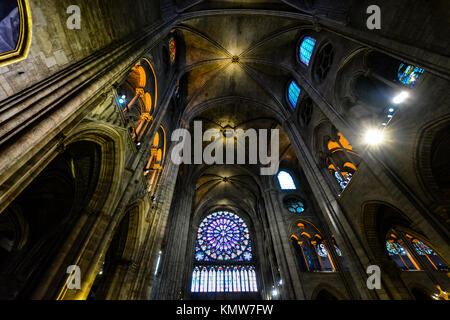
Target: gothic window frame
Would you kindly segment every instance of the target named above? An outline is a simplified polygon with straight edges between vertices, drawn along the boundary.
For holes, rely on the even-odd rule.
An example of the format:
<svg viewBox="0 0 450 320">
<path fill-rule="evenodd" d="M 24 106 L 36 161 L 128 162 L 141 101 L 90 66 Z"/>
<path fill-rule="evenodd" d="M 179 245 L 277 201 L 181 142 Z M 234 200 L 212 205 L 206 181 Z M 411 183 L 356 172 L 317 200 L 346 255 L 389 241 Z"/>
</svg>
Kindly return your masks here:
<svg viewBox="0 0 450 320">
<path fill-rule="evenodd" d="M 323 41 L 319 46 L 315 55 L 315 58 L 312 67 L 312 77 L 314 81 L 318 84 L 323 83 L 327 77 L 335 61 L 335 48 L 330 41 Z"/>
<path fill-rule="evenodd" d="M 307 94 L 306 96 L 302 98 L 299 106 L 298 119 L 299 122 L 302 126 L 307 127 L 311 122 L 314 111 L 314 102 L 311 97 L 310 98 Z"/>
<path fill-rule="evenodd" d="M 399 227 L 395 227 L 390 229 L 386 237 L 386 253 L 390 259 L 392 261 L 403 271 L 424 271 L 428 269 L 434 272 L 449 272 L 449 264 L 428 240 L 406 228 Z M 388 250 L 387 246 L 388 239 L 393 239 L 396 237 L 397 241 L 405 252 L 405 254 L 414 266 L 412 269 L 402 258 L 403 268 L 399 261 L 392 258 L 394 255 Z M 445 265 L 437 267 L 438 260 Z M 425 246 L 422 248 L 416 244 L 419 242 Z M 431 259 L 430 257 L 435 256 L 435 259 Z M 425 250 L 429 251 L 431 252 L 422 252 Z M 399 254 L 399 255 L 401 259 L 401 254 Z"/>
<path fill-rule="evenodd" d="M 28 55 L 31 44 L 32 34 L 32 21 L 30 9 L 29 5 L 28 0 L 17 0 L 20 23 L 18 40 L 15 49 L 11 51 L 0 53 L 0 67 L 2 67 L 24 60 Z"/>
<path fill-rule="evenodd" d="M 304 219 L 297 219 L 295 222 L 296 226 L 291 231 L 291 236 L 289 237 L 292 243 L 294 252 L 298 261 L 300 270 L 303 272 L 337 272 L 333 255 L 330 252 L 330 250 L 335 250 L 334 243 L 328 243 L 323 237 L 320 231 L 310 222 Z M 319 248 L 325 249 L 327 255 L 319 255 Z M 325 264 L 328 260 L 328 267 Z"/>
<path fill-rule="evenodd" d="M 403 271 L 421 271 L 422 269 L 414 255 L 408 247 L 398 236 L 396 230 L 390 230 L 386 236 L 385 242 L 384 244 L 385 252 L 388 257 L 397 267 Z"/>
<path fill-rule="evenodd" d="M 351 160 L 360 160 L 360 155 L 355 151 L 353 146 L 340 131 L 336 131 L 337 140 L 335 139 L 333 140 L 329 135 L 326 140 L 325 145 L 326 155 L 324 159 L 326 168 L 332 178 L 333 184 L 337 190 L 339 194 L 343 192 L 351 181 L 353 176 L 357 173 L 360 162 L 354 164 Z M 336 167 L 335 164 L 335 156 L 334 154 L 339 152 L 344 154 L 347 153 L 346 160 L 342 162 L 340 166 Z M 330 143 L 338 145 L 330 150 Z M 350 148 L 346 148 L 347 144 Z M 343 144 L 341 146 L 338 144 Z M 337 165 L 340 163 L 336 163 Z"/>
</svg>

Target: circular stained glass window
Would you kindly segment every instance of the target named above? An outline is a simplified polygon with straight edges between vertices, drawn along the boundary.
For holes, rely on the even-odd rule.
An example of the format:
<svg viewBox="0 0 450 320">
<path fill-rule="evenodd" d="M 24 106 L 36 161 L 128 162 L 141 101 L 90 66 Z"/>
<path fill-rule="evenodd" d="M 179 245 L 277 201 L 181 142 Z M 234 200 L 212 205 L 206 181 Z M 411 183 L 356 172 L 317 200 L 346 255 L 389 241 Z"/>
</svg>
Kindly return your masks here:
<svg viewBox="0 0 450 320">
<path fill-rule="evenodd" d="M 200 224 L 197 235 L 196 248 L 196 253 L 195 257 L 197 261 L 222 261 L 226 260 L 231 261 L 249 261 L 252 259 L 250 235 L 246 223 L 239 217 L 232 212 L 224 211 L 219 211 L 208 215 Z"/>
<path fill-rule="evenodd" d="M 284 199 L 284 204 L 287 209 L 292 213 L 300 214 L 301 213 L 305 210 L 304 205 L 302 202 L 295 198 L 289 198 L 285 200 Z"/>
<path fill-rule="evenodd" d="M 170 39 L 169 42 L 169 49 L 170 57 L 170 61 L 172 64 L 175 60 L 176 56 L 176 44 L 174 39 Z"/>
</svg>

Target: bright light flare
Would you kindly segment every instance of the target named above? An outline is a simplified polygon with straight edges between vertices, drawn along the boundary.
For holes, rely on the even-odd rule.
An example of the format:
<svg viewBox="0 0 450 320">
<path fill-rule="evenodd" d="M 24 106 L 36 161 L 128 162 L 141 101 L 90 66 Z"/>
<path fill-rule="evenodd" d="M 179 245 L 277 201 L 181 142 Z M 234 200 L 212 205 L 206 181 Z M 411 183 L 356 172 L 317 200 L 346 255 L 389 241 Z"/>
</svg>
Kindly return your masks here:
<svg viewBox="0 0 450 320">
<path fill-rule="evenodd" d="M 364 138 L 365 143 L 369 144 L 370 145 L 377 145 L 381 144 L 384 140 L 384 135 L 381 129 L 370 129 L 365 133 Z"/>
<path fill-rule="evenodd" d="M 404 102 L 409 96 L 409 93 L 405 91 L 403 91 L 398 94 L 398 95 L 394 97 L 392 101 L 396 104 L 400 104 Z"/>
</svg>

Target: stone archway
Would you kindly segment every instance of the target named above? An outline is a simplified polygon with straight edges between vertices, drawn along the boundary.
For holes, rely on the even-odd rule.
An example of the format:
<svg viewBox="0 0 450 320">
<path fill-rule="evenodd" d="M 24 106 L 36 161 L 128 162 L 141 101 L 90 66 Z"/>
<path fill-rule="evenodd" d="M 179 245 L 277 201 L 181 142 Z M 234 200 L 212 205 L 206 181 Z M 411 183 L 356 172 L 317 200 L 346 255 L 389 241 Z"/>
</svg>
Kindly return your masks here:
<svg viewBox="0 0 450 320">
<path fill-rule="evenodd" d="M 98 144 L 86 141 L 79 141 L 68 145 L 64 151 L 53 159 L 49 164 L 0 215 L 1 224 L 5 227 L 0 230 L 5 256 L 0 270 L 1 276 L 9 281 L 4 298 L 30 298 L 50 268 L 54 258 L 63 247 L 82 213 L 92 200 L 100 178 L 101 154 L 101 149 Z"/>
<path fill-rule="evenodd" d="M 135 257 L 138 244 L 139 229 L 143 208 L 143 203 L 136 203 L 128 210 L 118 224 L 115 230 L 101 266 L 97 276 L 91 288 L 87 300 L 126 299 L 125 293 L 130 294 L 132 281 L 128 281 L 130 277 L 137 276 L 133 273 L 136 269 L 135 262 Z"/>
</svg>

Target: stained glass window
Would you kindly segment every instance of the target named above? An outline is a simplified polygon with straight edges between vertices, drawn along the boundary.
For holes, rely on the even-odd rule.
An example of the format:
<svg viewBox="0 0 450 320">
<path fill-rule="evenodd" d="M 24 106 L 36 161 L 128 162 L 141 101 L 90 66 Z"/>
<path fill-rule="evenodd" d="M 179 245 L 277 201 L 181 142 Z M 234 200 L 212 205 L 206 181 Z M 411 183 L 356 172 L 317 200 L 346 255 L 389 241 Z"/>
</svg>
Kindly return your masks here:
<svg viewBox="0 0 450 320">
<path fill-rule="evenodd" d="M 248 228 L 246 224 L 243 220 L 233 213 L 225 211 L 220 211 L 207 216 L 200 224 L 197 235 L 196 249 L 196 253 L 195 257 L 197 261 L 213 261 L 217 260 L 242 261 L 248 261 L 252 260 L 251 245 Z"/>
<path fill-rule="evenodd" d="M 197 267 L 194 269 L 191 288 L 191 292 L 256 292 L 258 291 L 255 271 L 254 266 L 249 265 L 235 266 L 231 271 L 229 267 L 221 266 L 213 266 L 215 265 L 202 268 L 201 270 Z"/>
<path fill-rule="evenodd" d="M 207 292 L 208 276 L 208 271 L 206 267 L 203 267 L 200 274 L 200 292 Z"/>
<path fill-rule="evenodd" d="M 299 54 L 299 55 L 301 62 L 308 66 L 314 49 L 316 40 L 310 37 L 305 37 L 302 42 L 300 47 Z"/>
<path fill-rule="evenodd" d="M 413 259 L 410 255 L 401 244 L 396 241 L 398 240 L 389 240 L 387 241 L 386 242 L 386 249 L 391 259 L 403 270 L 416 270 L 418 269 L 417 265 Z"/>
<path fill-rule="evenodd" d="M 257 287 L 255 270 L 254 266 L 250 264 L 253 258 L 252 253 L 251 241 L 247 224 L 239 217 L 234 213 L 227 211 L 217 211 L 207 216 L 201 223 L 197 232 L 195 260 L 197 264 L 201 264 L 208 263 L 208 265 L 195 267 L 192 276 L 191 292 L 257 292 Z M 218 262 L 218 265 L 211 265 L 210 262 Z M 223 265 L 220 263 L 226 263 L 229 265 Z"/>
<path fill-rule="evenodd" d="M 315 269 L 314 262 L 313 264 L 312 258 L 309 253 L 309 249 L 303 243 L 302 248 L 303 252 L 305 260 L 306 260 L 309 272 L 310 271 L 314 271 Z"/>
<path fill-rule="evenodd" d="M 338 256 L 342 256 L 342 252 L 341 251 L 337 246 L 338 245 L 334 245 L 335 250 Z"/>
<path fill-rule="evenodd" d="M 277 176 L 280 186 L 282 190 L 296 190 L 296 187 L 294 181 L 292 177 L 288 172 L 284 171 L 280 171 Z"/>
<path fill-rule="evenodd" d="M 448 271 L 448 267 L 446 263 L 442 260 L 436 252 L 422 242 L 417 239 L 413 241 L 413 245 L 415 249 L 418 254 L 423 256 L 427 259 L 422 260 L 433 268 L 437 270 L 439 270 Z"/>
<path fill-rule="evenodd" d="M 305 210 L 304 205 L 302 202 L 294 198 L 289 198 L 284 201 L 284 203 L 286 207 L 291 213 L 295 213 L 299 214 L 303 212 Z"/>
<path fill-rule="evenodd" d="M 324 244 L 322 243 L 321 243 L 317 245 L 317 252 L 319 257 L 321 261 L 322 267 L 322 271 L 334 271 L 334 268 L 332 264 L 326 248 Z"/>
<path fill-rule="evenodd" d="M 436 255 L 434 251 L 427 246 L 422 242 L 420 241 L 416 241 L 414 244 L 414 246 L 419 255 L 424 255 L 428 254 L 435 255 Z"/>
<path fill-rule="evenodd" d="M 170 61 L 172 64 L 175 60 L 176 56 L 176 44 L 174 39 L 170 39 L 169 42 L 169 49 L 170 57 Z"/>
<path fill-rule="evenodd" d="M 415 85 L 425 71 L 424 69 L 417 66 L 412 65 L 408 65 L 404 63 L 399 64 L 398 75 L 398 80 L 403 84 L 411 88 Z"/>
<path fill-rule="evenodd" d="M 217 280 L 217 284 L 216 286 L 217 292 L 223 292 L 224 290 L 224 274 L 223 267 L 219 267 L 217 271 L 217 276 L 216 274 Z"/>
<path fill-rule="evenodd" d="M 392 256 L 399 254 L 402 255 L 406 255 L 406 252 L 402 246 L 396 242 L 392 242 L 386 241 L 386 247 L 389 255 Z"/>
<path fill-rule="evenodd" d="M 199 292 L 200 288 L 200 271 L 198 267 L 195 267 L 193 272 L 192 281 L 191 291 L 194 292 Z"/>
<path fill-rule="evenodd" d="M 324 245 L 325 244 L 320 244 L 317 246 L 317 250 L 320 257 L 328 257 L 328 254 L 326 249 Z"/>
<path fill-rule="evenodd" d="M 342 190 L 344 190 L 350 181 L 352 177 L 352 175 L 351 173 L 347 173 L 344 177 L 343 179 L 342 174 L 344 173 L 339 174 L 339 172 L 335 171 L 334 170 L 334 174 L 337 181 Z"/>
<path fill-rule="evenodd" d="M 288 92 L 289 98 L 290 103 L 292 108 L 295 109 L 296 106 L 298 101 L 301 90 L 300 88 L 295 81 L 292 81 L 289 86 Z"/>
</svg>

